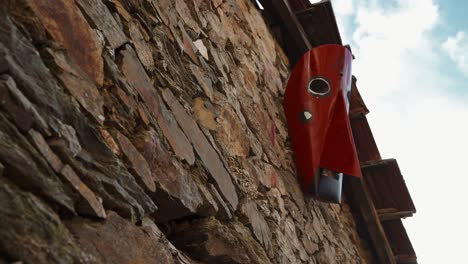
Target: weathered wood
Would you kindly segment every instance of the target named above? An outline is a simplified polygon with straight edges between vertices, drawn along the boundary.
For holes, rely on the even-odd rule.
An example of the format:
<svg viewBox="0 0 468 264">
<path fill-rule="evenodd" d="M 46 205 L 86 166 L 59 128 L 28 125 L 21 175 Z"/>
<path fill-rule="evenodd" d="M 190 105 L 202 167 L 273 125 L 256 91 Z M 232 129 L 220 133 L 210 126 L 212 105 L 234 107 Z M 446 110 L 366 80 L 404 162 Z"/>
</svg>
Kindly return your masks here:
<svg viewBox="0 0 468 264">
<path fill-rule="evenodd" d="M 359 159 L 361 163 L 376 160 L 381 160 L 381 156 L 376 143 L 371 129 L 367 119 L 365 115 L 359 115 L 359 118 L 351 119 L 350 121 L 353 133 L 353 136 L 358 154 Z"/>
<path fill-rule="evenodd" d="M 363 162 L 359 165 L 361 165 L 361 169 L 365 169 L 374 168 L 376 167 L 388 165 L 388 164 L 396 162 L 396 160 L 394 159 L 384 159 L 382 160 L 373 160 L 365 162 Z"/>
<path fill-rule="evenodd" d="M 363 178 L 369 191 L 370 196 L 373 200 L 376 209 L 391 208 L 395 208 L 397 212 L 411 212 L 409 213 L 404 213 L 393 215 L 389 215 L 385 216 L 385 219 L 395 219 L 394 217 L 400 218 L 408 216 L 417 211 L 415 207 L 408 189 L 399 169 L 397 161 L 394 159 L 386 159 L 384 160 L 375 160 L 364 163 L 362 167 Z"/>
<path fill-rule="evenodd" d="M 348 182 L 352 193 L 351 198 L 354 204 L 360 212 L 368 231 L 376 253 L 379 263 L 386 264 L 396 264 L 391 247 L 388 241 L 374 205 L 368 191 L 366 186 L 363 180 L 359 179 L 350 179 Z"/>
<path fill-rule="evenodd" d="M 399 219 L 408 217 L 412 216 L 414 212 L 412 211 L 397 211 L 395 212 L 379 213 L 379 217 L 380 221 L 385 221 Z"/>
<path fill-rule="evenodd" d="M 313 11 L 317 8 L 315 7 L 311 7 L 309 8 L 308 8 L 301 10 L 295 12 L 295 15 L 299 17 L 299 16 L 304 15 L 306 15 L 312 11 Z"/>
<path fill-rule="evenodd" d="M 414 255 L 406 255 L 400 254 L 402 255 L 397 255 L 395 256 L 395 260 L 396 260 L 398 264 L 417 264 L 417 257 Z"/>
<path fill-rule="evenodd" d="M 276 11 L 283 21 L 284 24 L 298 46 L 302 54 L 306 52 L 312 48 L 312 47 L 303 28 L 290 6 L 287 0 L 273 0 L 272 2 L 274 7 Z"/>
<path fill-rule="evenodd" d="M 357 78 L 354 76 L 352 76 L 352 85 L 350 97 L 349 99 L 350 103 L 349 115 L 350 119 L 352 119 L 359 118 L 368 114 L 369 110 L 366 105 L 357 87 Z"/>
<path fill-rule="evenodd" d="M 382 223 L 385 233 L 392 249 L 392 251 L 398 264 L 405 263 L 409 264 L 410 263 L 416 263 L 416 254 L 403 224 L 401 220 L 397 219 L 398 220 L 391 220 L 383 222 Z"/>
<path fill-rule="evenodd" d="M 389 213 L 393 213 L 398 211 L 398 209 L 394 208 L 380 208 L 382 209 L 377 209 L 377 213 L 380 214 Z"/>
</svg>

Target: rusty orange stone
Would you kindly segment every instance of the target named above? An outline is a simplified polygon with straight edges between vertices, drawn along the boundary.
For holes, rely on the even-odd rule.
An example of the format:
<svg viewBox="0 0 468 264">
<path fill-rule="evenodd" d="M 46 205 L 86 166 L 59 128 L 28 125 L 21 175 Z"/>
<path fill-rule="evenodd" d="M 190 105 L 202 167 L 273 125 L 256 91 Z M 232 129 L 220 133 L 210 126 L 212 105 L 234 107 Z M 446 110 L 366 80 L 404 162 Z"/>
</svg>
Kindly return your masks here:
<svg viewBox="0 0 468 264">
<path fill-rule="evenodd" d="M 55 0 L 29 0 L 28 2 L 34 11 L 41 20 L 44 26 L 53 39 L 67 49 L 68 51 L 85 73 L 99 85 L 102 85 L 104 77 L 103 68 L 103 60 L 101 56 L 101 49 L 98 44 L 96 37 L 86 20 L 74 2 L 75 1 Z"/>
</svg>

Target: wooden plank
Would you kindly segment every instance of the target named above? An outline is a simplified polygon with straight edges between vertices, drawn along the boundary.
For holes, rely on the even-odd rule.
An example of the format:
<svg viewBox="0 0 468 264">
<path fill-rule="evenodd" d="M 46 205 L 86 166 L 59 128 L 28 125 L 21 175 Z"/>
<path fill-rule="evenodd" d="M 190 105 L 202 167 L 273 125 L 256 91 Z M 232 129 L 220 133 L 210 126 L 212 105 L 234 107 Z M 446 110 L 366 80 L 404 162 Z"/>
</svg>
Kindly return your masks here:
<svg viewBox="0 0 468 264">
<path fill-rule="evenodd" d="M 397 219 L 410 216 L 417 211 L 415 207 L 408 189 L 399 169 L 397 161 L 394 159 L 386 159 L 384 160 L 375 160 L 363 163 L 361 168 L 363 174 L 363 178 L 369 191 L 370 196 L 373 200 L 376 209 L 392 208 L 396 208 L 395 214 L 387 214 L 383 216 L 383 219 Z"/>
<path fill-rule="evenodd" d="M 396 255 L 395 258 L 398 264 L 417 264 L 417 257 L 414 255 Z"/>
<path fill-rule="evenodd" d="M 369 124 L 365 115 L 359 115 L 359 118 L 352 119 L 350 120 L 353 133 L 353 136 L 358 154 L 359 160 L 362 162 L 377 160 L 381 160 L 381 156 L 380 154 Z"/>
<path fill-rule="evenodd" d="M 412 211 L 397 211 L 397 212 L 379 213 L 379 217 L 380 221 L 386 221 L 400 219 L 408 217 L 410 217 L 415 213 Z"/>
<path fill-rule="evenodd" d="M 363 99 L 361 96 L 359 91 L 357 87 L 357 79 L 353 74 L 352 79 L 352 84 L 350 100 L 350 104 L 349 115 L 350 119 L 359 118 L 359 116 L 364 116 L 368 114 L 369 110 L 365 104 Z"/>
<path fill-rule="evenodd" d="M 398 209 L 394 208 L 380 208 L 382 209 L 377 209 L 377 212 L 380 216 L 380 214 L 391 213 L 398 212 Z"/>
<path fill-rule="evenodd" d="M 373 168 L 381 166 L 384 166 L 388 164 L 396 162 L 396 160 L 394 159 L 385 159 L 381 160 L 372 160 L 360 163 L 361 169 L 366 169 Z"/>
<path fill-rule="evenodd" d="M 398 264 L 406 263 L 407 264 L 411 263 L 415 264 L 417 259 L 416 254 L 409 238 L 402 221 L 400 219 L 396 220 L 382 222 L 382 225 L 393 252 L 396 260 Z"/>
<path fill-rule="evenodd" d="M 298 17 L 303 15 L 307 15 L 307 14 L 312 12 L 317 8 L 315 7 L 312 7 L 308 8 L 301 10 L 295 12 L 296 16 Z"/>
<path fill-rule="evenodd" d="M 348 181 L 353 200 L 354 200 L 353 204 L 358 207 L 368 231 L 375 251 L 380 264 L 397 264 L 395 259 L 390 245 L 380 221 L 377 212 L 371 199 L 366 186 L 364 182 L 360 179 L 351 179 Z"/>
<path fill-rule="evenodd" d="M 302 26 L 299 22 L 296 16 L 290 6 L 288 0 L 271 0 L 273 6 L 283 22 L 286 28 L 293 38 L 297 45 L 300 50 L 300 53 L 303 54 L 310 50 L 312 47 Z"/>
</svg>

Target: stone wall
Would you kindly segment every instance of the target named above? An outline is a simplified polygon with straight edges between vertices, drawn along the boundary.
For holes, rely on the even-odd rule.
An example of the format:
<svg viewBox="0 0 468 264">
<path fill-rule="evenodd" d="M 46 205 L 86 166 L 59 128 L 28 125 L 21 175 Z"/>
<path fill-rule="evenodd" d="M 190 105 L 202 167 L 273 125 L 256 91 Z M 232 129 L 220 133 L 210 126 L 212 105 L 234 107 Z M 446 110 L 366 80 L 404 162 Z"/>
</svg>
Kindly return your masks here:
<svg viewBox="0 0 468 264">
<path fill-rule="evenodd" d="M 365 263 L 370 257 L 356 230 L 348 205 L 332 205 L 305 198 L 297 185 L 281 102 L 289 67 L 287 59 L 270 34 L 253 2 L 241 0 L 1 0 L 0 18 L 0 263 L 19 261 L 26 263 Z"/>
</svg>

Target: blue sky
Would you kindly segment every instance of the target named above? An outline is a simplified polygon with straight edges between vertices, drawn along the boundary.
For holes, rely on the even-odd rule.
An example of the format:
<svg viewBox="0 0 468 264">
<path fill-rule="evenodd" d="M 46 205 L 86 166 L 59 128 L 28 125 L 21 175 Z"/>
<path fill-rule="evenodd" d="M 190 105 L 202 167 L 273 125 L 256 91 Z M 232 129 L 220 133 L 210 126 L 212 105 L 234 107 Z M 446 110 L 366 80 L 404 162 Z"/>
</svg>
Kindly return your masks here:
<svg viewBox="0 0 468 264">
<path fill-rule="evenodd" d="M 405 219 L 404 223 L 417 253 L 419 263 L 466 263 L 465 242 L 468 235 L 467 189 L 468 183 L 466 165 L 467 161 L 468 137 L 468 1 L 456 0 L 442 1 L 428 0 L 332 0 L 343 41 L 351 45 L 356 58 L 353 63 L 353 72 L 358 80 L 357 84 L 370 111 L 368 119 L 383 158 L 396 158 L 409 188 L 418 211 L 414 217 Z"/>
</svg>

